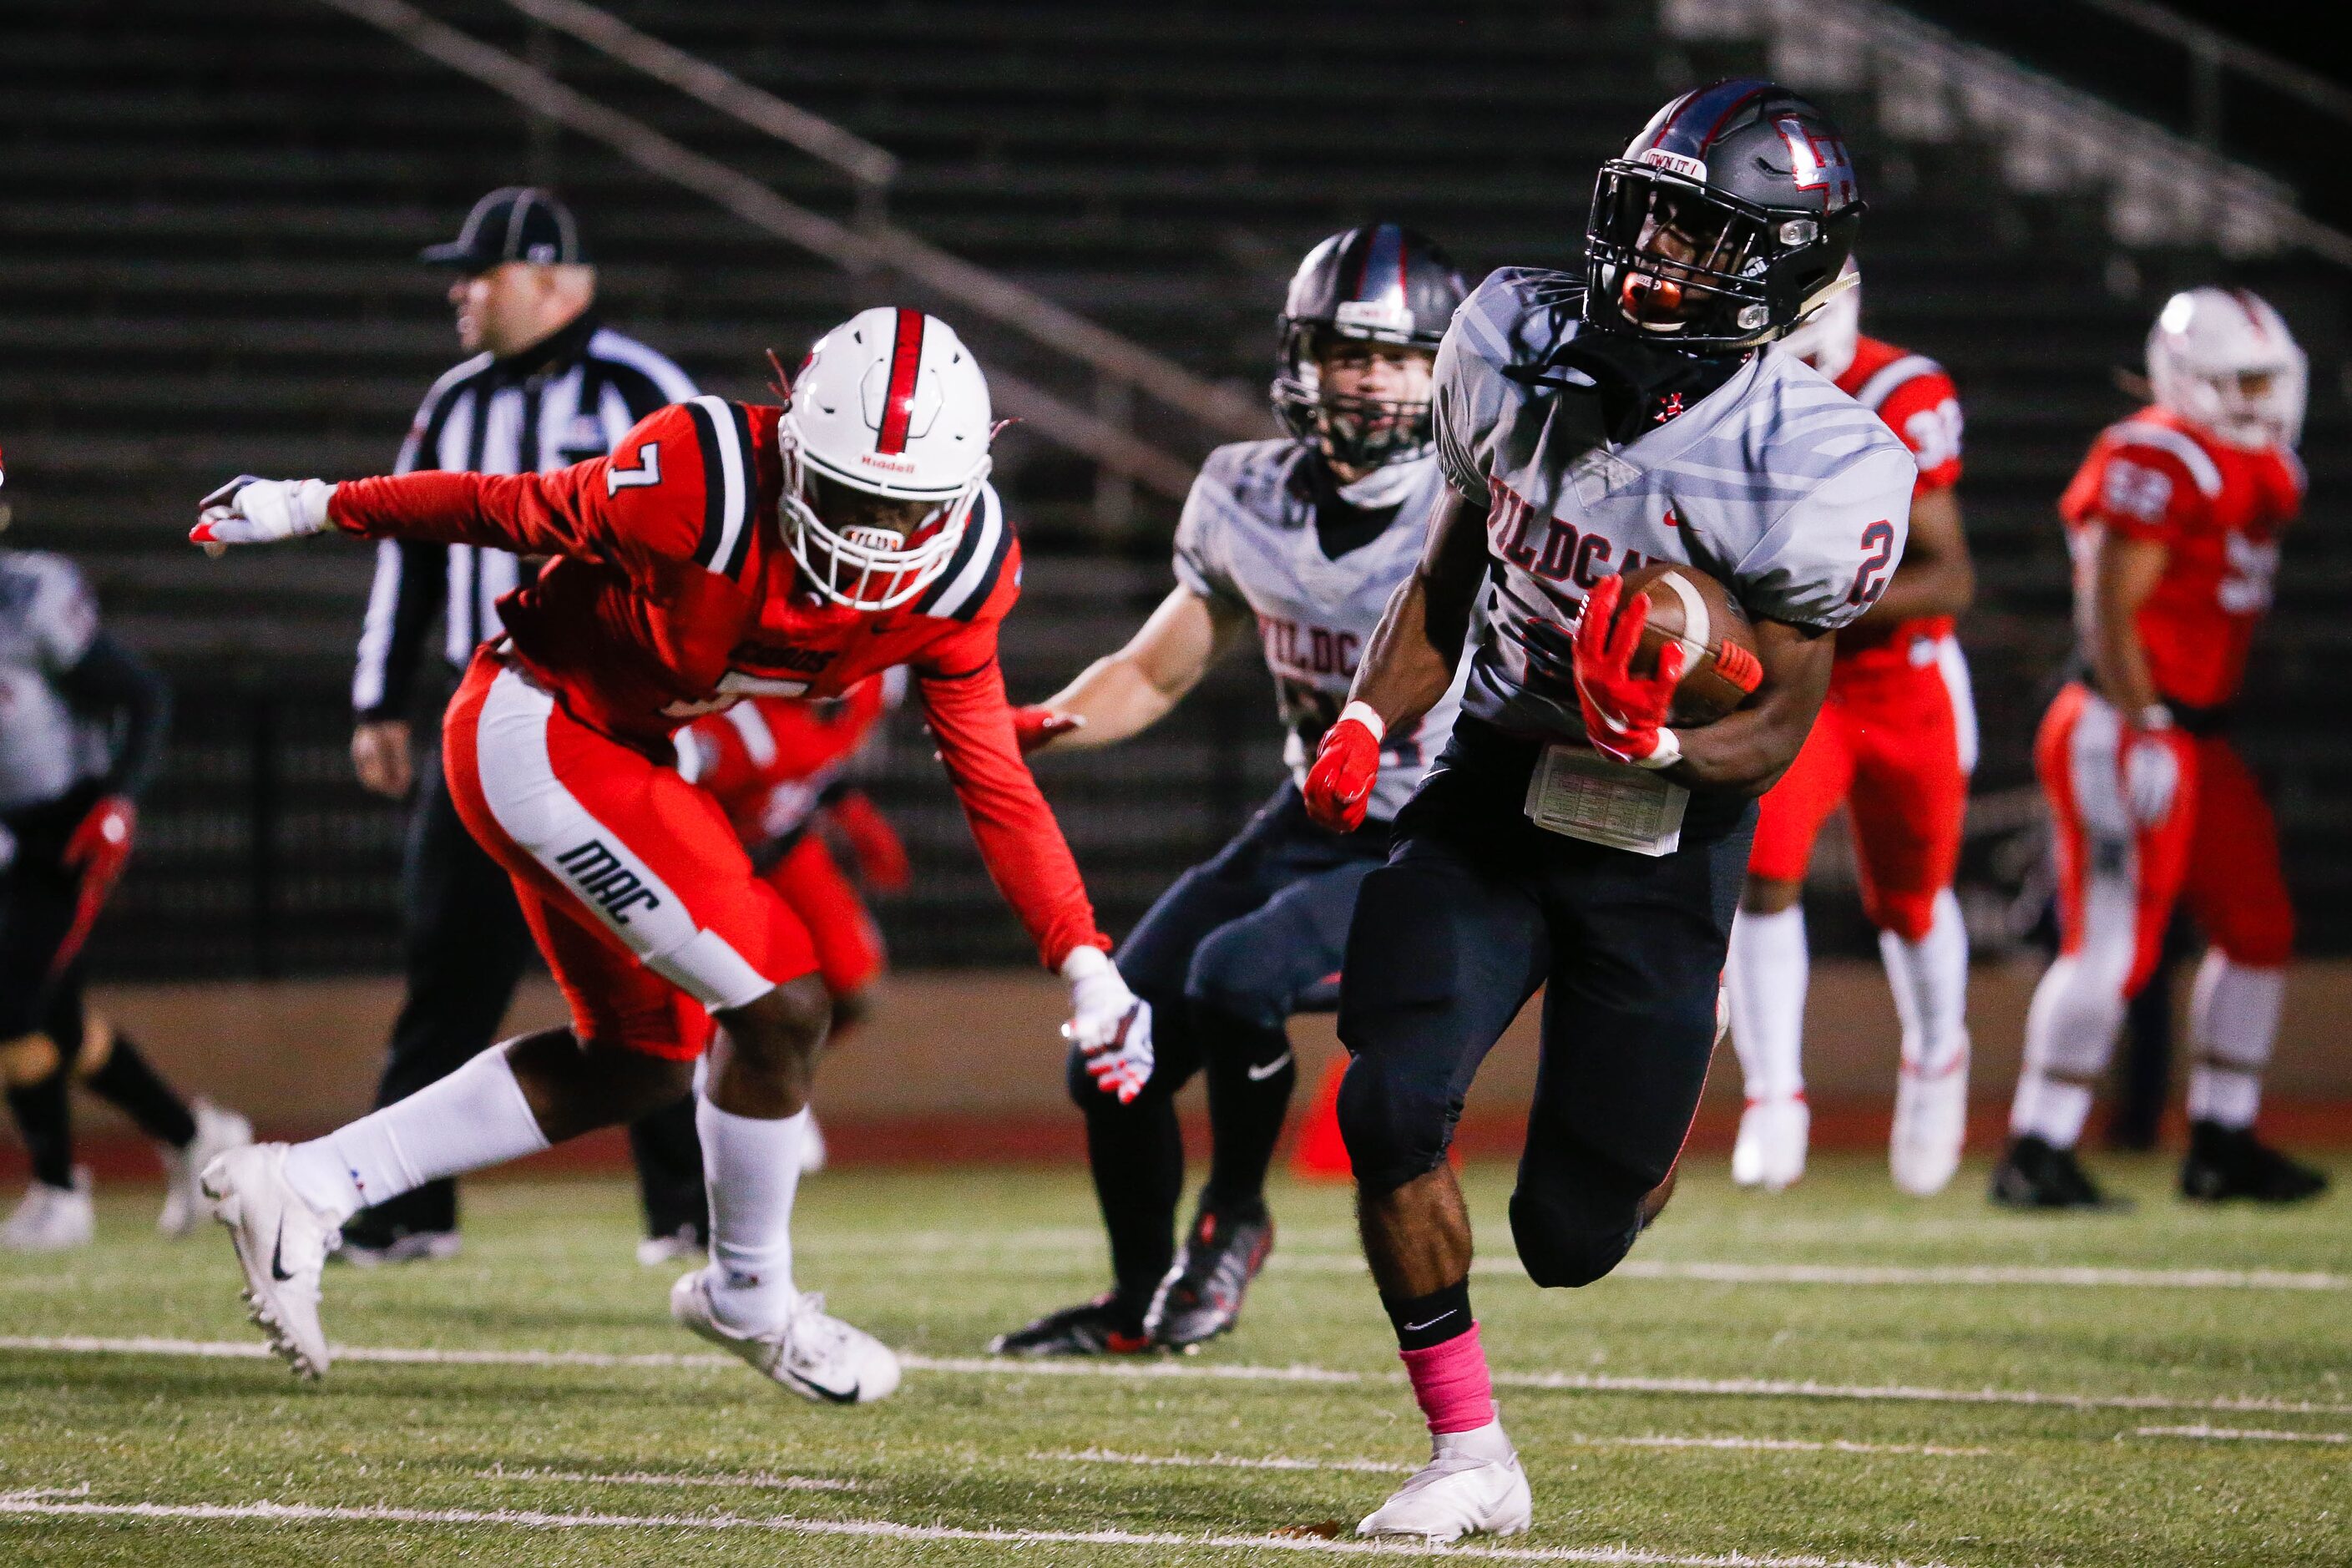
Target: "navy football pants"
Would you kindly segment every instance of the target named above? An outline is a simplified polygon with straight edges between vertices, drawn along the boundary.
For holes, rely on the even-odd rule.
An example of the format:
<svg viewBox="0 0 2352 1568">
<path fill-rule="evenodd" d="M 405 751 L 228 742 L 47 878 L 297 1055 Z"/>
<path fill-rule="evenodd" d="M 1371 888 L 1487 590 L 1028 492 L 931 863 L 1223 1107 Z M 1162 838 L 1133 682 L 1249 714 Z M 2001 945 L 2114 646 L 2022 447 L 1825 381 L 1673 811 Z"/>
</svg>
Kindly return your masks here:
<svg viewBox="0 0 2352 1568">
<path fill-rule="evenodd" d="M 1182 1184 L 1183 1152 L 1172 1097 L 1196 1072 L 1207 1069 L 1213 1149 L 1204 1205 L 1250 1210 L 1262 1205 L 1263 1184 L 1297 1078 L 1285 1026 L 1289 1015 L 1329 1004 L 1360 885 L 1386 855 L 1384 826 L 1373 823 L 1356 835 L 1336 835 L 1312 822 L 1294 784 L 1286 782 L 1218 856 L 1184 874 L 1157 900 L 1117 953 L 1121 974 L 1153 1010 L 1155 1069 L 1141 1096 L 1124 1107 L 1095 1087 L 1075 1050 L 1069 1063 L 1069 1093 L 1087 1116 L 1090 1163 L 1109 1237 L 1121 1298 L 1139 1310 L 1172 1261 L 1174 1218 Z"/>
<path fill-rule="evenodd" d="M 1746 803 L 1692 801 L 1679 850 L 1658 858 L 1602 847 L 1537 829 L 1521 809 L 1537 748 L 1465 719 L 1444 757 L 1400 818 L 1392 858 L 1365 879 L 1346 954 L 1339 1031 L 1353 1058 L 1340 1093 L 1339 1121 L 1361 1191 L 1381 1195 L 1435 1169 L 1444 1159 L 1469 1086 L 1486 1053 L 1537 988 L 1545 987 L 1540 1069 L 1509 1216 L 1521 1261 L 1539 1286 L 1582 1286 L 1605 1275 L 1623 1257 L 1640 1226 L 1640 1203 L 1672 1171 L 1699 1100 L 1716 1034 L 1717 994 L 1744 871 L 1754 813 Z"/>
</svg>

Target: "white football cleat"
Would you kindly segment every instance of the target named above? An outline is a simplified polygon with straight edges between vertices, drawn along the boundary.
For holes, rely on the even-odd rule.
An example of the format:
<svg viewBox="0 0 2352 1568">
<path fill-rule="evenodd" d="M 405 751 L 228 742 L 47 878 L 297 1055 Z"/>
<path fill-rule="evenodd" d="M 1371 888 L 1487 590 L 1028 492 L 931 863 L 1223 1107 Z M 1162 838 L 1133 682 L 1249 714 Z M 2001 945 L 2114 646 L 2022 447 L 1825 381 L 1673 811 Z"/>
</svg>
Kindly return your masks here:
<svg viewBox="0 0 2352 1568">
<path fill-rule="evenodd" d="M 36 1181 L 29 1184 L 23 1199 L 0 1231 L 0 1250 L 30 1253 L 49 1253 L 76 1249 L 91 1245 L 94 1239 L 94 1211 L 90 1174 L 86 1167 L 73 1167 L 71 1187 L 56 1187 Z"/>
<path fill-rule="evenodd" d="M 1744 1109 L 1731 1161 L 1731 1175 L 1737 1185 L 1780 1191 L 1794 1184 L 1804 1173 L 1811 1112 L 1802 1095 L 1781 1099 L 1748 1100 Z"/>
<path fill-rule="evenodd" d="M 869 1334 L 824 1312 L 824 1297 L 812 1293 L 798 1296 L 782 1323 L 763 1331 L 740 1331 L 719 1322 L 709 1293 L 709 1267 L 680 1277 L 670 1292 L 672 1319 L 695 1333 L 730 1351 L 772 1381 L 813 1402 L 845 1405 L 874 1402 L 889 1395 L 898 1385 L 902 1371 L 896 1354 Z"/>
<path fill-rule="evenodd" d="M 341 1241 L 338 1224 L 311 1206 L 284 1178 L 288 1145 L 269 1142 L 233 1149 L 215 1158 L 201 1173 L 200 1186 L 219 1222 L 228 1228 L 247 1281 L 244 1296 L 251 1321 L 263 1330 L 272 1351 L 287 1362 L 299 1378 L 322 1378 L 331 1361 L 319 1317 L 320 1273 L 327 1257 Z"/>
<path fill-rule="evenodd" d="M 190 1107 L 196 1131 L 185 1149 L 163 1148 L 163 1158 L 166 1170 L 166 1198 L 156 1225 L 163 1235 L 176 1238 L 191 1235 L 210 1211 L 198 1184 L 201 1173 L 216 1155 L 253 1142 L 251 1123 L 246 1118 L 199 1098 Z"/>
<path fill-rule="evenodd" d="M 1895 1185 L 1908 1194 L 1929 1197 L 1944 1189 L 1958 1170 L 1965 1140 L 1968 1107 L 1969 1053 L 1964 1047 L 1946 1068 L 1931 1074 L 1921 1074 L 1907 1059 L 1901 1067 L 1889 1150 L 1889 1164 Z"/>
<path fill-rule="evenodd" d="M 1450 1543 L 1467 1534 L 1511 1535 L 1528 1530 L 1531 1522 L 1531 1491 L 1516 1452 L 1498 1419 L 1467 1433 L 1433 1435 L 1431 1461 L 1357 1526 L 1359 1536 L 1412 1538 L 1434 1543 Z"/>
</svg>

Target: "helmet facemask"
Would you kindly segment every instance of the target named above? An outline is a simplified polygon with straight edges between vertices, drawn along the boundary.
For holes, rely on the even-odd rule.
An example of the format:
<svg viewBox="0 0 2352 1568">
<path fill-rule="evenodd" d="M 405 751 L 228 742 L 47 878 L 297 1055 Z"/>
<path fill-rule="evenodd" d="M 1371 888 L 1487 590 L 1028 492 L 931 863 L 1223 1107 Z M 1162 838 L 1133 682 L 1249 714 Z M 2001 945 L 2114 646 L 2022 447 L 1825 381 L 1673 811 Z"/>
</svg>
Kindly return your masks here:
<svg viewBox="0 0 2352 1568">
<path fill-rule="evenodd" d="M 780 425 L 784 471 L 778 509 L 783 541 L 810 586 L 832 603 L 868 613 L 898 607 L 919 595 L 943 574 L 956 554 L 992 463 L 985 455 L 958 489 L 944 495 L 919 494 L 826 470 L 806 458 L 788 412 Z"/>
<path fill-rule="evenodd" d="M 1604 165 L 1596 185 L 1586 245 L 1591 281 L 1586 318 L 1599 326 L 1700 352 L 1750 348 L 1779 337 L 1828 296 L 1859 222 L 1861 203 L 1855 201 L 1828 219 L 1766 208 L 1666 170 L 1617 160 Z"/>
<path fill-rule="evenodd" d="M 1285 331 L 1280 373 L 1273 386 L 1273 402 L 1278 416 L 1292 437 L 1319 450 L 1331 463 L 1362 472 L 1423 456 L 1434 439 L 1432 399 L 1391 398 L 1339 392 L 1326 385 L 1324 360 L 1345 342 L 1398 342 L 1400 338 L 1293 322 Z"/>
</svg>

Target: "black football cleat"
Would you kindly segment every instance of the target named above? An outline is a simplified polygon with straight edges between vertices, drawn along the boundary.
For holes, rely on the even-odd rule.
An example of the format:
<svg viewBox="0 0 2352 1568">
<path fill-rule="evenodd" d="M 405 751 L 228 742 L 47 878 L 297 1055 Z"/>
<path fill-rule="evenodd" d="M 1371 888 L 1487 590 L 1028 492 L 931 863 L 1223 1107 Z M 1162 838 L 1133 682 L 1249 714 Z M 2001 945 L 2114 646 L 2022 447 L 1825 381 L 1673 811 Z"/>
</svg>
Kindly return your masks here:
<svg viewBox="0 0 2352 1568">
<path fill-rule="evenodd" d="M 1262 1207 L 1253 1218 L 1221 1215 L 1203 1205 L 1168 1276 L 1162 1280 L 1145 1316 L 1144 1331 L 1154 1343 L 1174 1349 L 1188 1349 L 1231 1331 L 1236 1323 L 1245 1292 L 1264 1265 L 1274 1243 L 1274 1225 Z"/>
<path fill-rule="evenodd" d="M 2288 1204 L 2307 1200 L 2324 1192 L 2329 1184 L 2326 1175 L 2259 1142 L 2251 1129 L 2232 1129 L 2207 1120 L 2191 1122 L 2190 1147 L 2180 1170 L 2179 1191 L 2185 1198 L 2206 1203 L 2242 1199 L 2268 1204 Z"/>
<path fill-rule="evenodd" d="M 341 1245 L 328 1255 L 328 1262 L 363 1268 L 375 1268 L 419 1262 L 440 1261 L 457 1257 L 462 1248 L 461 1234 L 455 1230 L 417 1230 L 401 1226 L 356 1226 L 344 1228 Z"/>
<path fill-rule="evenodd" d="M 1017 1331 L 997 1336 L 988 1345 L 992 1354 L 1031 1357 L 1139 1354 L 1152 1348 L 1150 1339 L 1142 1331 L 1139 1315 L 1120 1303 L 1116 1292 L 1108 1292 L 1091 1300 L 1050 1314 Z"/>
<path fill-rule="evenodd" d="M 2077 1209 L 2117 1211 L 2130 1208 L 2130 1201 L 2105 1195 L 2083 1169 L 2071 1150 L 2057 1148 L 2037 1135 L 2026 1135 L 2014 1139 L 1992 1174 L 1990 1194 L 1992 1203 L 2021 1210 L 2049 1211 Z"/>
</svg>

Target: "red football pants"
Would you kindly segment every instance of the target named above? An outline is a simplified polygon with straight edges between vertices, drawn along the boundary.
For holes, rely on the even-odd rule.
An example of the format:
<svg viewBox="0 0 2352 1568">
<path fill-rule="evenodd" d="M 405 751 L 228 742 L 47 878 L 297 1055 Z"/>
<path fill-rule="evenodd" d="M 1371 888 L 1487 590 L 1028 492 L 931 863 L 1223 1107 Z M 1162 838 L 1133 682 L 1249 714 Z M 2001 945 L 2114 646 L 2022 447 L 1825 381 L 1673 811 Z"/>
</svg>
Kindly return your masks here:
<svg viewBox="0 0 2352 1568">
<path fill-rule="evenodd" d="M 829 992 L 838 998 L 863 990 L 881 973 L 885 960 L 880 931 L 856 889 L 822 838 L 813 830 L 806 832 L 767 872 L 764 879 L 807 930 L 813 940 L 819 971 Z"/>
<path fill-rule="evenodd" d="M 1975 759 L 1975 721 L 1966 668 L 1956 642 L 1948 638 L 1917 640 L 1907 662 L 1877 661 L 1839 669 L 1812 731 L 1789 771 L 1762 799 L 1748 867 L 1752 877 L 1780 881 L 1802 881 L 1821 827 L 1841 804 L 1850 805 L 1864 910 L 1874 925 L 1915 943 L 1928 934 L 1937 895 L 1953 883 L 1960 849 L 1969 773 Z"/>
<path fill-rule="evenodd" d="M 698 1055 L 709 1036 L 706 1013 L 740 1006 L 818 967 L 807 928 L 758 877 L 716 800 L 667 767 L 575 721 L 527 674 L 487 650 L 477 654 L 444 720 L 444 762 L 457 810 L 475 837 L 512 878 L 526 920 L 566 999 L 579 1037 L 684 1060 Z"/>
<path fill-rule="evenodd" d="M 2036 742 L 2036 767 L 2053 814 L 2063 952 L 2089 957 L 2126 974 L 2124 995 L 2137 994 L 2153 971 L 2176 900 L 2183 899 L 2215 948 L 2240 964 L 2269 968 L 2286 964 L 2294 944 L 2294 915 L 2283 872 L 2273 817 L 2251 771 L 2224 738 L 2165 732 L 2181 759 L 2180 785 L 2168 817 L 2151 828 L 2132 824 L 2122 800 L 2118 752 L 2122 727 L 2115 708 L 2084 686 L 2073 683 L 2063 690 L 2044 717 Z"/>
</svg>

